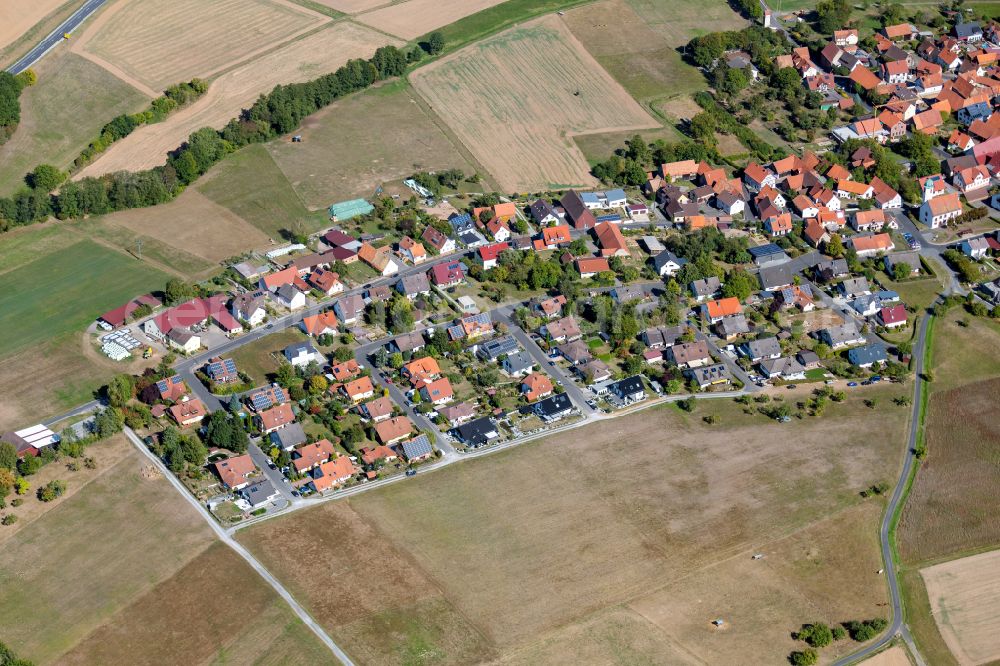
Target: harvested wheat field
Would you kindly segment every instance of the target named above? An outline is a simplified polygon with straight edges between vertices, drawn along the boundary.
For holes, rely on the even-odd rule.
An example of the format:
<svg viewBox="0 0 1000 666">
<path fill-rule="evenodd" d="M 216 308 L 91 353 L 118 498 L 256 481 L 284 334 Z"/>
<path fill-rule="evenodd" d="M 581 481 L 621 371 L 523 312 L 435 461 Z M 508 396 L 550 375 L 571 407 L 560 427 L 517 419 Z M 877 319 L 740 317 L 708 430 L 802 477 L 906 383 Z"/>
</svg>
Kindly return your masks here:
<svg viewBox="0 0 1000 666">
<path fill-rule="evenodd" d="M 776 663 L 794 648 L 788 634 L 805 621 L 836 621 L 876 612 L 886 593 L 875 574 L 879 560 L 876 528 L 882 504 L 859 499 L 858 490 L 897 474 L 907 417 L 905 408 L 860 412 L 861 397 L 851 397 L 819 418 L 782 426 L 759 415 L 745 415 L 735 402 L 703 401 L 690 416 L 670 406 L 592 425 L 282 519 L 250 528 L 238 537 L 293 590 L 343 647 L 355 655 L 400 655 L 419 643 L 448 663 L 493 657 L 512 663 L 608 663 L 624 642 L 629 663 L 737 663 L 741 654 L 752 654 L 751 663 Z M 727 634 L 716 642 L 706 639 L 710 621 L 720 613 L 734 617 Z M 866 423 L 878 423 L 887 436 L 875 440 L 865 435 Z M 379 561 L 380 576 L 356 574 Z M 323 563 L 310 571 L 298 566 L 303 558 Z M 755 602 L 767 611 L 757 619 L 749 609 Z M 720 419 L 714 427 L 701 421 L 710 412 Z M 754 551 L 766 553 L 765 561 L 750 560 Z M 684 622 L 664 621 L 671 614 Z"/>
<path fill-rule="evenodd" d="M 178 664 L 230 663 L 235 664 L 287 663 L 337 664 L 332 655 L 298 619 L 278 596 L 246 562 L 225 545 L 216 543 L 193 559 L 171 577 L 137 598 L 60 658 L 61 664 Z"/>
<path fill-rule="evenodd" d="M 0 548 L 0 636 L 21 656 L 40 664 L 51 663 L 156 585 L 173 576 L 214 540 L 208 526 L 165 479 L 142 473 L 148 461 L 130 446 L 115 464 L 104 467 L 99 476 L 57 506 L 26 526 Z M 63 478 L 72 485 L 72 475 L 68 472 Z"/>
<path fill-rule="evenodd" d="M 587 161 L 571 139 L 571 135 L 660 126 L 594 60 L 556 16 L 547 16 L 463 49 L 412 74 L 413 85 L 506 191 L 514 192 L 593 185 Z"/>
<path fill-rule="evenodd" d="M 502 3 L 505 0 L 407 0 L 407 1 L 360 15 L 357 20 L 378 29 L 408 40 L 414 39 L 434 30 L 455 22 L 463 18 Z M 348 2 L 347 4 L 365 4 L 354 2 Z"/>
<path fill-rule="evenodd" d="M 150 168 L 163 163 L 168 152 L 183 143 L 191 133 L 203 127 L 220 128 L 254 102 L 260 94 L 270 91 L 276 84 L 306 81 L 336 70 L 349 59 L 370 57 L 378 47 L 391 43 L 391 39 L 370 29 L 347 22 L 339 22 L 310 36 L 292 43 L 227 73 L 213 81 L 207 93 L 194 104 L 170 116 L 165 122 L 142 127 L 126 138 L 116 143 L 102 156 L 79 173 L 78 177 L 95 176 L 120 170 L 136 170 Z"/>
<path fill-rule="evenodd" d="M 64 0 L 4 0 L 0 5 L 0 49 L 7 47 L 40 21 L 63 4 Z"/>
<path fill-rule="evenodd" d="M 1000 551 L 992 551 L 940 564 L 921 570 L 933 614 L 943 638 L 961 666 L 973 666 L 1000 659 L 1000 635 L 997 631 L 997 619 L 1000 615 Z"/>
<path fill-rule="evenodd" d="M 98 58 L 114 73 L 121 72 L 153 90 L 161 90 L 172 84 L 196 77 L 206 78 L 228 66 L 269 49 L 331 19 L 284 0 L 216 0 L 210 3 L 199 0 L 119 0 L 89 28 L 76 48 Z"/>
<path fill-rule="evenodd" d="M 897 645 L 883 651 L 872 657 L 861 662 L 860 666 L 911 666 L 911 662 L 907 654 L 906 649 Z"/>
<path fill-rule="evenodd" d="M 176 199 L 166 204 L 144 209 L 136 209 L 114 213 L 103 218 L 103 222 L 126 228 L 143 237 L 151 237 L 173 247 L 215 263 L 250 250 L 268 247 L 269 239 L 264 233 L 194 189 L 188 189 Z"/>
</svg>

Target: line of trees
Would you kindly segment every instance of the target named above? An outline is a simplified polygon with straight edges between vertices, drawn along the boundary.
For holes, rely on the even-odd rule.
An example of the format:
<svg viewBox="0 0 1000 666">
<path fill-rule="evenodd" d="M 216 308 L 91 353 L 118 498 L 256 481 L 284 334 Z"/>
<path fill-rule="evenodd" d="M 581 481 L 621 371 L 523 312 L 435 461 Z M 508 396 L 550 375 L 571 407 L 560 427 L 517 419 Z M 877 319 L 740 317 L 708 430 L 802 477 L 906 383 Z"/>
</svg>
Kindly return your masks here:
<svg viewBox="0 0 1000 666">
<path fill-rule="evenodd" d="M 73 168 L 78 169 L 86 165 L 115 142 L 126 137 L 142 125 L 161 122 L 172 112 L 200 98 L 208 89 L 208 82 L 195 78 L 188 82 L 176 84 L 168 88 L 163 95 L 153 100 L 146 110 L 133 114 L 121 114 L 102 127 L 98 138 L 89 144 L 74 161 Z"/>
<path fill-rule="evenodd" d="M 103 214 L 119 210 L 157 205 L 170 200 L 228 154 L 251 143 L 261 143 L 295 129 L 302 119 L 339 98 L 366 88 L 379 81 L 403 74 L 409 64 L 419 60 L 423 52 L 418 46 L 406 52 L 392 46 L 378 48 L 370 60 L 352 59 L 336 71 L 308 82 L 277 86 L 232 120 L 220 131 L 207 127 L 192 133 L 186 142 L 170 153 L 165 165 L 138 172 L 121 172 L 66 182 L 55 195 L 40 185 L 23 189 L 12 197 L 0 198 L 0 231 L 45 220 L 52 215 L 64 219 Z"/>
<path fill-rule="evenodd" d="M 33 70 L 29 69 L 16 76 L 6 71 L 0 71 L 0 145 L 6 142 L 15 131 L 20 121 L 20 94 L 24 88 L 34 84 L 36 80 L 36 76 Z"/>
</svg>

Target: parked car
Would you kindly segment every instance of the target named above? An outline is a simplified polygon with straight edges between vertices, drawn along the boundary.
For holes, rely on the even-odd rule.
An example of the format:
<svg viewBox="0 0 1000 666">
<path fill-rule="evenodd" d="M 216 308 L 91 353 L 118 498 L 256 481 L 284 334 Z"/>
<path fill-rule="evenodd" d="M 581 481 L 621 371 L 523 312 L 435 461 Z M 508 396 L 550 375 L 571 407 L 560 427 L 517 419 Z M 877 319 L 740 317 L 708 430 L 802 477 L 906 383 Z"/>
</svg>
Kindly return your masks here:
<svg viewBox="0 0 1000 666">
<path fill-rule="evenodd" d="M 417 471 L 416 469 L 411 468 L 406 470 L 405 474 L 408 478 L 409 477 L 416 475 Z"/>
<path fill-rule="evenodd" d="M 857 387 L 859 383 L 855 382 L 850 382 L 846 385 L 849 387 Z"/>
</svg>

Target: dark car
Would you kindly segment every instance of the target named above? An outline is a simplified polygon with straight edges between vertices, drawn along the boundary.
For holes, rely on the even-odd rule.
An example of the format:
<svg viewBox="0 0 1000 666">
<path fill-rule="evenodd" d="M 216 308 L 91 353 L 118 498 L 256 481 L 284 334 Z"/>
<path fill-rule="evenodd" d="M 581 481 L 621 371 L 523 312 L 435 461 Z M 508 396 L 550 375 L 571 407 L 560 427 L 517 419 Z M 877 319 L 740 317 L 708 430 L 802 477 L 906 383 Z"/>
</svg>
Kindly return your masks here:
<svg viewBox="0 0 1000 666">
<path fill-rule="evenodd" d="M 850 382 L 846 385 L 849 387 L 857 387 L 859 383 L 855 382 Z"/>
<path fill-rule="evenodd" d="M 786 388 L 790 390 L 793 389 L 797 388 L 797 385 L 795 384 L 788 384 Z"/>
<path fill-rule="evenodd" d="M 405 474 L 408 478 L 409 477 L 416 475 L 417 471 L 411 468 L 406 470 Z"/>
</svg>

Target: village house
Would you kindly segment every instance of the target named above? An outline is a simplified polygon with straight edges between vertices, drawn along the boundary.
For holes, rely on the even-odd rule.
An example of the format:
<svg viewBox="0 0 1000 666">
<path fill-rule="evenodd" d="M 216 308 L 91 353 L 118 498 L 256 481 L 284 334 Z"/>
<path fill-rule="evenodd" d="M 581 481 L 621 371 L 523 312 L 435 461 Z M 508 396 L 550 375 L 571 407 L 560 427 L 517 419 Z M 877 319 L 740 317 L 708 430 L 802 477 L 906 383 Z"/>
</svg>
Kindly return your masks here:
<svg viewBox="0 0 1000 666">
<path fill-rule="evenodd" d="M 576 260 L 576 267 L 580 274 L 582 279 L 592 278 L 602 273 L 610 272 L 610 268 L 608 260 L 603 257 L 581 257 Z"/>
<path fill-rule="evenodd" d="M 375 431 L 378 441 L 386 445 L 391 445 L 408 437 L 414 430 L 414 426 L 408 417 L 404 416 L 397 416 L 375 424 Z"/>
<path fill-rule="evenodd" d="M 294 450 L 291 455 L 291 463 L 297 474 L 304 474 L 308 472 L 331 459 L 335 454 L 335 449 L 333 444 L 327 439 L 322 439 L 314 443 L 305 445 Z"/>
<path fill-rule="evenodd" d="M 316 363 L 321 365 L 326 362 L 326 358 L 314 347 L 310 341 L 304 341 L 289 345 L 283 350 L 283 354 L 286 360 L 294 367 L 305 367 L 312 363 Z"/>
<path fill-rule="evenodd" d="M 338 322 L 336 316 L 332 310 L 328 310 L 315 315 L 311 315 L 304 317 L 300 323 L 300 327 L 308 336 L 317 337 L 323 335 L 336 335 L 338 332 Z"/>
<path fill-rule="evenodd" d="M 230 312 L 235 319 L 245 322 L 250 327 L 256 326 L 262 323 L 266 317 L 266 311 L 264 306 L 265 300 L 265 292 L 258 290 L 257 291 L 245 292 L 234 297 L 230 303 Z"/>
<path fill-rule="evenodd" d="M 249 477 L 258 470 L 249 455 L 234 456 L 214 463 L 213 467 L 223 486 L 234 491 L 242 489 L 249 484 Z"/>
<path fill-rule="evenodd" d="M 675 344 L 667 349 L 667 356 L 669 361 L 681 369 L 698 367 L 712 363 L 711 355 L 706 341 L 702 340 L 692 342 Z"/>
<path fill-rule="evenodd" d="M 293 422 L 271 433 L 264 441 L 270 441 L 272 446 L 277 447 L 286 451 L 290 451 L 296 447 L 305 443 L 308 438 L 301 424 L 297 422 Z"/>
<path fill-rule="evenodd" d="M 578 324 L 573 316 L 567 316 L 554 321 L 546 322 L 540 329 L 540 334 L 546 337 L 551 341 L 559 343 L 569 341 L 577 340 L 582 336 L 582 332 Z"/>
<path fill-rule="evenodd" d="M 255 417 L 258 427 L 263 434 L 268 434 L 288 425 L 295 421 L 295 415 L 289 403 L 283 403 L 261 411 L 257 413 Z"/>
<path fill-rule="evenodd" d="M 426 344 L 422 334 L 418 332 L 413 332 L 400 335 L 390 341 L 386 346 L 389 353 L 402 353 L 420 351 Z"/>
<path fill-rule="evenodd" d="M 310 484 L 312 490 L 321 494 L 327 491 L 341 486 L 352 479 L 359 471 L 347 456 L 339 456 L 318 466 L 312 470 L 312 480 Z"/>
<path fill-rule="evenodd" d="M 859 257 L 863 258 L 877 255 L 883 253 L 891 252 L 895 246 L 890 236 L 886 233 L 858 235 L 852 237 L 849 242 Z"/>
<path fill-rule="evenodd" d="M 882 326 L 889 329 L 905 326 L 907 323 L 907 314 L 905 306 L 901 305 L 881 308 L 878 313 L 878 323 Z"/>
<path fill-rule="evenodd" d="M 432 226 L 428 225 L 424 230 L 421 236 L 421 240 L 436 251 L 440 255 L 448 254 L 454 252 L 456 249 L 455 241 L 444 233 Z"/>
<path fill-rule="evenodd" d="M 553 386 L 551 381 L 546 375 L 536 372 L 528 375 L 521 381 L 520 388 L 522 394 L 528 402 L 534 402 L 552 394 L 553 390 Z"/>
<path fill-rule="evenodd" d="M 437 264 L 431 268 L 430 273 L 432 283 L 437 286 L 442 287 L 451 287 L 462 283 L 465 279 L 465 267 L 463 263 L 457 261 Z"/>
<path fill-rule="evenodd" d="M 306 303 L 306 297 L 303 291 L 292 285 L 287 284 L 281 286 L 274 292 L 273 297 L 276 302 L 286 308 L 293 311 L 305 307 Z"/>
<path fill-rule="evenodd" d="M 819 336 L 820 340 L 835 350 L 865 342 L 865 338 L 858 330 L 853 322 L 849 322 L 841 325 L 828 327 L 819 331 Z"/>
<path fill-rule="evenodd" d="M 388 418 L 393 414 L 395 407 L 391 399 L 387 396 L 383 396 L 363 403 L 359 406 L 359 412 L 362 417 L 376 423 Z"/>
<path fill-rule="evenodd" d="M 962 206 L 958 193 L 950 193 L 937 196 L 924 202 L 921 206 L 919 212 L 919 218 L 922 223 L 933 229 L 945 226 L 951 220 L 962 214 Z"/>
<path fill-rule="evenodd" d="M 421 399 L 435 405 L 442 405 L 454 399 L 454 395 L 452 387 L 449 380 L 445 377 L 441 377 L 433 380 L 421 380 L 418 384 L 418 391 Z"/>
<path fill-rule="evenodd" d="M 886 348 L 880 343 L 874 343 L 854 348 L 848 351 L 848 359 L 852 365 L 862 368 L 870 368 L 876 364 L 885 363 L 887 360 Z"/>
<path fill-rule="evenodd" d="M 360 294 L 349 294 L 337 300 L 334 306 L 334 311 L 339 320 L 345 325 L 349 325 L 357 323 L 362 320 L 366 305 L 363 298 Z"/>
<path fill-rule="evenodd" d="M 308 283 L 315 289 L 328 297 L 344 291 L 345 287 L 338 273 L 327 269 L 317 268 L 308 278 Z"/>
<path fill-rule="evenodd" d="M 186 427 L 201 422 L 208 414 L 206 407 L 198 398 L 181 397 L 179 402 L 168 408 L 168 412 L 173 420 L 181 427 Z"/>
</svg>

